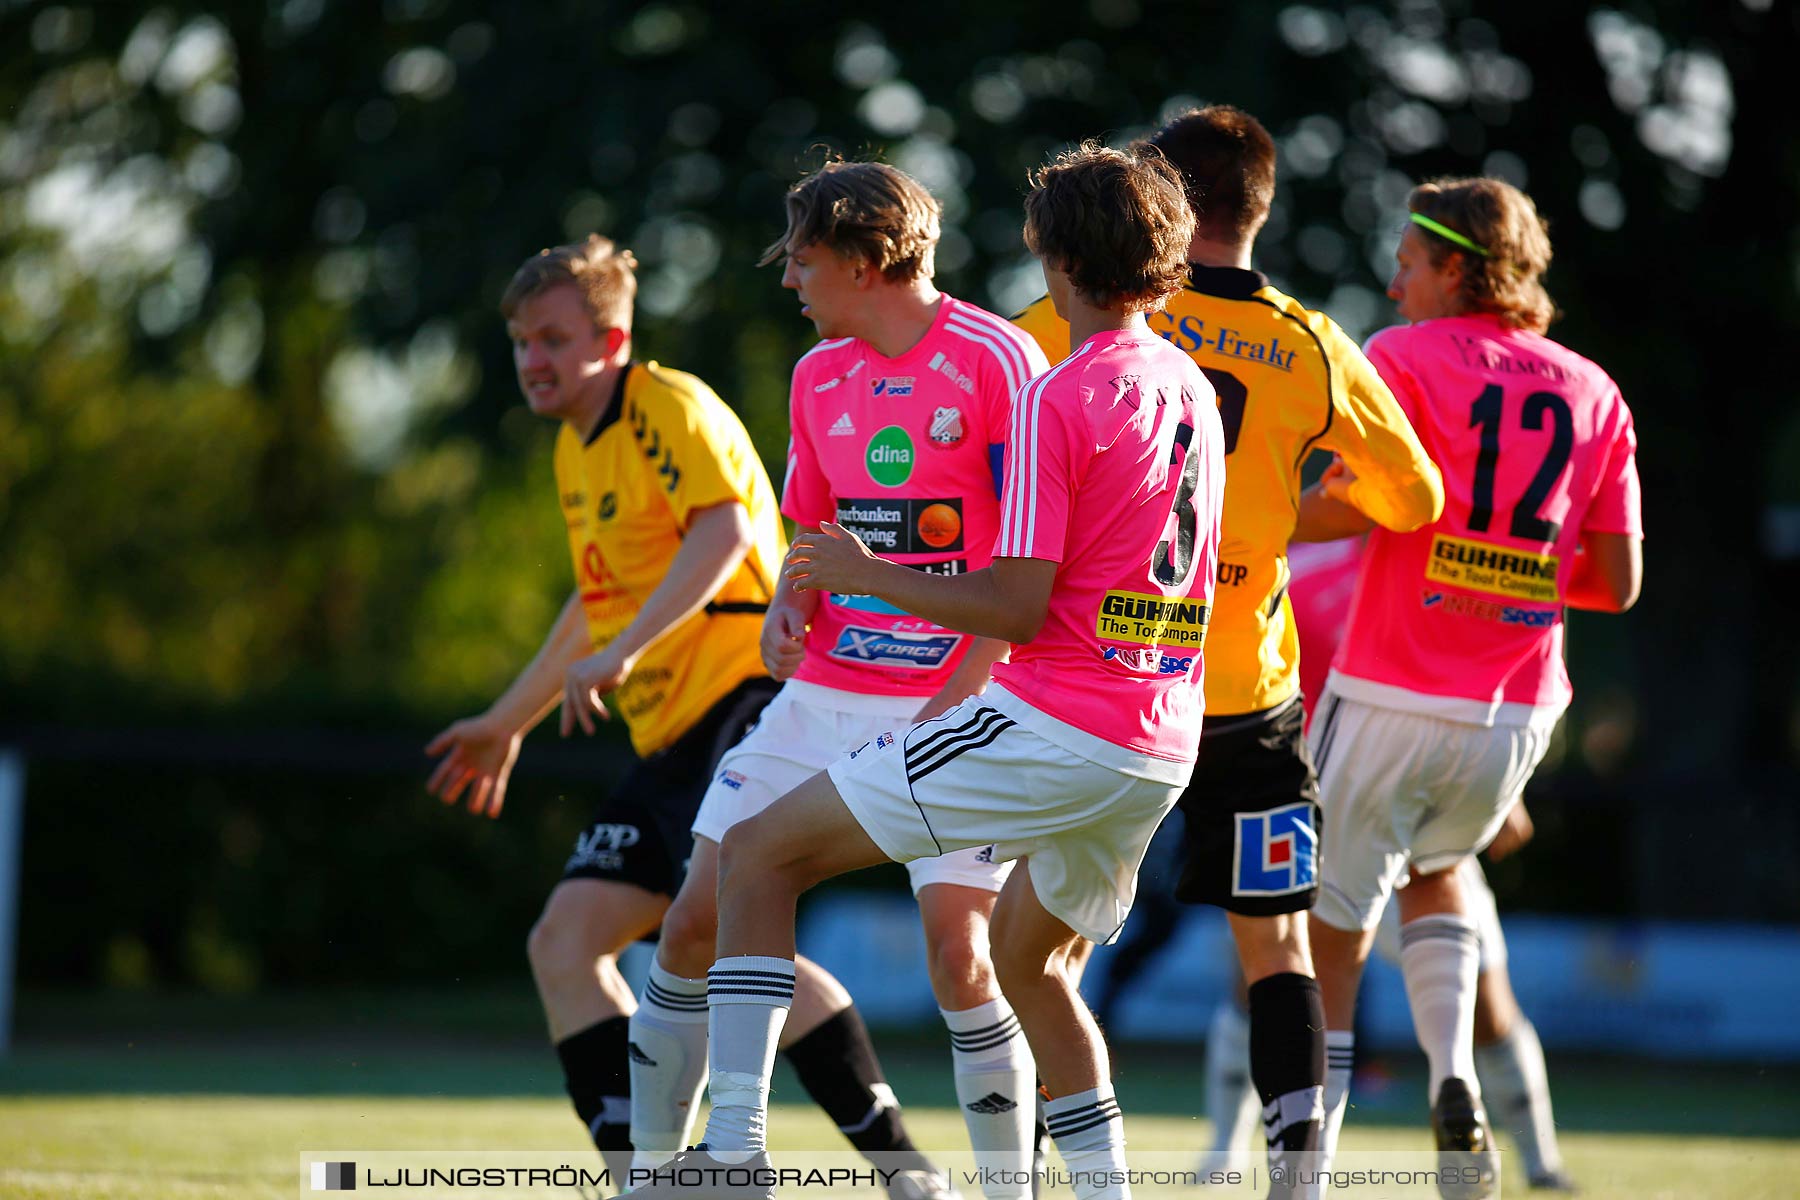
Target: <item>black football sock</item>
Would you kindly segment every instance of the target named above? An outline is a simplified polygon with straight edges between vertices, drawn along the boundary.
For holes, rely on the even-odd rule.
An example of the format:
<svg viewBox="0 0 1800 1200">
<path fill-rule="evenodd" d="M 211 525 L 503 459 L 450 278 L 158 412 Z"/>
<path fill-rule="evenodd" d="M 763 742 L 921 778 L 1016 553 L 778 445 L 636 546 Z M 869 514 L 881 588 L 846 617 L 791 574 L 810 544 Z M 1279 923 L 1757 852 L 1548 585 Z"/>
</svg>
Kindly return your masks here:
<svg viewBox="0 0 1800 1200">
<path fill-rule="evenodd" d="M 1286 1156 L 1319 1150 L 1323 1116 L 1323 1096 L 1325 1077 L 1325 1023 L 1318 981 L 1296 973 L 1280 973 L 1255 982 L 1248 987 L 1251 1073 L 1262 1102 L 1271 1171 L 1285 1161 L 1292 1166 L 1302 1165 Z"/>
<path fill-rule="evenodd" d="M 886 1081 L 869 1034 L 854 1004 L 837 1013 L 783 1051 L 806 1091 L 853 1145 L 864 1154 L 897 1154 L 917 1158 L 916 1166 L 901 1166 L 897 1169 L 930 1169 L 931 1164 L 915 1147 L 906 1130 L 898 1102 Z"/>
<path fill-rule="evenodd" d="M 577 1113 L 609 1167 L 620 1173 L 629 1169 L 631 1146 L 629 1135 L 630 1099 L 628 1056 L 628 1017 L 621 1015 L 602 1020 L 557 1043 L 555 1048 L 564 1072 L 566 1089 Z"/>
</svg>

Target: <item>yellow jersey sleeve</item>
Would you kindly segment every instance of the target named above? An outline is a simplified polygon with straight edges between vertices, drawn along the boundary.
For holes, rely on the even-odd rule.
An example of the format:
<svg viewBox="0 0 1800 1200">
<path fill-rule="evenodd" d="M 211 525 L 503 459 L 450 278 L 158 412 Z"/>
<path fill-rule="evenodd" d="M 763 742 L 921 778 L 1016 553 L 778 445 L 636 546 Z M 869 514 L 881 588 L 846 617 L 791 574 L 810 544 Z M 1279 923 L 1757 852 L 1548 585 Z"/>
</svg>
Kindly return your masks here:
<svg viewBox="0 0 1800 1200">
<path fill-rule="evenodd" d="M 740 421 L 719 419 L 717 410 L 726 407 L 709 386 L 695 376 L 649 363 L 634 378 L 626 396 L 626 417 L 679 527 L 686 529 L 695 511 L 733 501 L 749 506 L 756 492 L 755 477 L 763 469 Z"/>
<path fill-rule="evenodd" d="M 1442 478 L 1395 397 L 1361 350 L 1328 316 L 1314 312 L 1308 315 L 1336 378 L 1332 393 L 1331 421 L 1317 444 L 1338 454 L 1357 477 L 1348 494 L 1355 507 L 1387 529 L 1405 533 L 1437 520 L 1445 504 Z"/>
<path fill-rule="evenodd" d="M 1048 363 L 1053 365 L 1068 357 L 1071 352 L 1069 327 L 1066 321 L 1057 315 L 1047 294 L 1010 319 L 1013 323 L 1037 342 Z"/>
</svg>

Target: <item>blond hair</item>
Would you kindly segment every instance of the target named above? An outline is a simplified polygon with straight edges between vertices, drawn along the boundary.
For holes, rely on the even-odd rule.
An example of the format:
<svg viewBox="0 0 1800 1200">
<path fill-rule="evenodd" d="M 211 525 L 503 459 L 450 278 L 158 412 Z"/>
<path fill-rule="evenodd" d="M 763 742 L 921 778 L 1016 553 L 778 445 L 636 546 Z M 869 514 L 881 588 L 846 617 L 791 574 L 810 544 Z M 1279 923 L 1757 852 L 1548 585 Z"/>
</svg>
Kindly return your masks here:
<svg viewBox="0 0 1800 1200">
<path fill-rule="evenodd" d="M 637 261 L 629 250 L 618 248 L 612 240 L 592 233 L 585 241 L 541 250 L 518 268 L 503 294 L 500 305 L 502 315 L 510 321 L 522 302 L 554 286 L 569 284 L 575 286 L 596 329 L 631 329 L 637 284 L 635 274 Z"/>
<path fill-rule="evenodd" d="M 1465 311 L 1488 313 L 1515 327 L 1542 333 L 1559 314 L 1540 278 L 1550 266 L 1552 251 L 1547 222 L 1539 215 L 1531 198 L 1504 180 L 1487 178 L 1433 179 L 1413 189 L 1407 201 L 1410 210 L 1445 226 L 1487 251 L 1484 257 L 1426 229 L 1425 240 L 1433 267 L 1441 266 L 1449 254 L 1462 254 L 1461 298 Z"/>
<path fill-rule="evenodd" d="M 904 283 L 933 277 L 934 253 L 940 234 L 941 207 L 922 184 L 897 168 L 879 162 L 838 162 L 832 161 L 794 185 L 786 195 L 787 228 L 782 237 L 766 248 L 757 265 L 762 266 L 814 244 L 823 244 L 845 258 L 864 259 L 890 282 Z"/>
</svg>

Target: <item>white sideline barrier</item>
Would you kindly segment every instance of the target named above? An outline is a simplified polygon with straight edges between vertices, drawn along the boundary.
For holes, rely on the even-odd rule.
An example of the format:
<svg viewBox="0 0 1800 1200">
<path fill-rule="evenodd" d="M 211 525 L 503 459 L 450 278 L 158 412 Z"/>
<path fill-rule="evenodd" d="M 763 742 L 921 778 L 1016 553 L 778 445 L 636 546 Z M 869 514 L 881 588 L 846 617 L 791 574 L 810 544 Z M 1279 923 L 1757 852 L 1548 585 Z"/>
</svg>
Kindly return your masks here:
<svg viewBox="0 0 1800 1200">
<path fill-rule="evenodd" d="M 1502 913 L 1512 981 L 1521 1004 L 1549 1047 L 1666 1058 L 1800 1061 L 1800 1024 L 1792 1020 L 1792 998 L 1800 992 L 1800 932 L 1780 927 L 1733 923 L 1636 922 Z M 917 907 L 904 895 L 846 892 L 824 896 L 803 911 L 799 949 L 837 974 L 872 1024 L 935 1026 L 939 1020 L 925 973 Z M 1213 1007 L 1228 986 L 1229 936 L 1222 914 L 1208 907 L 1185 910 L 1175 934 L 1123 996 L 1109 1035 L 1129 1039 L 1203 1042 Z M 1372 1048 L 1403 1048 L 1415 1045 L 1401 977 L 1395 969 L 1375 957 L 1363 982 L 1361 1035 Z M 1113 948 L 1099 947 L 1083 987 L 1090 997 L 1109 966 Z"/>
<path fill-rule="evenodd" d="M 23 754 L 13 748 L 0 748 L 0 1059 L 8 1054 L 11 1046 L 19 901 L 20 861 L 26 768 Z"/>
</svg>

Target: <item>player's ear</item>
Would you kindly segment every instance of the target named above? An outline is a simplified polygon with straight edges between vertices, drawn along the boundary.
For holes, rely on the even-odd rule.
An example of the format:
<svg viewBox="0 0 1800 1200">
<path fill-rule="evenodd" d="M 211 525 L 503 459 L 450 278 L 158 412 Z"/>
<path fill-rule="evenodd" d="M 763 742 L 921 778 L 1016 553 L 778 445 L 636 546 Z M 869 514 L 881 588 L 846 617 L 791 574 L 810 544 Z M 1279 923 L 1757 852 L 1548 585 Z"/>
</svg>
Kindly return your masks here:
<svg viewBox="0 0 1800 1200">
<path fill-rule="evenodd" d="M 619 354 L 629 343 L 631 339 L 630 331 L 623 328 L 613 327 L 604 331 L 606 357 L 611 358 Z"/>
</svg>

